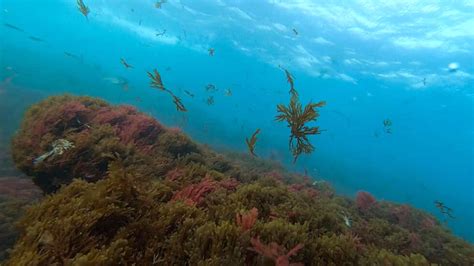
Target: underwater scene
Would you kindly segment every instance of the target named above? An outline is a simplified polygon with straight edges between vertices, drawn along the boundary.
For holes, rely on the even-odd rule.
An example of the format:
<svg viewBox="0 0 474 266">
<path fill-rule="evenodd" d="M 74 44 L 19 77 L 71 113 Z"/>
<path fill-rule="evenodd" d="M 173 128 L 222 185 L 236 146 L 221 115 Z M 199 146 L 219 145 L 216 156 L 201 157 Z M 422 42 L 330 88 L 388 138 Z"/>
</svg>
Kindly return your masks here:
<svg viewBox="0 0 474 266">
<path fill-rule="evenodd" d="M 454 265 L 474 265 L 474 2 L 469 0 L 449 1 L 415 0 L 386 1 L 368 0 L 338 1 L 289 0 L 0 0 L 0 265 Z"/>
</svg>

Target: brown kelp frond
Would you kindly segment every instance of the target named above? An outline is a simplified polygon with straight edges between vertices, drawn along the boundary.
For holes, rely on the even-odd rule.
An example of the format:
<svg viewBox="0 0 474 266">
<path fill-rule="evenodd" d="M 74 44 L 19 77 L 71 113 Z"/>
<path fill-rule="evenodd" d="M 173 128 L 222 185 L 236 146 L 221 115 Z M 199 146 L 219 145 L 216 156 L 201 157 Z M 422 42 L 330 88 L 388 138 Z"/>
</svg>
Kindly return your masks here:
<svg viewBox="0 0 474 266">
<path fill-rule="evenodd" d="M 280 66 L 281 69 L 284 70 L 284 71 L 286 75 L 287 81 L 290 85 L 290 89 L 289 93 L 292 95 L 297 96 L 298 94 L 295 88 L 294 87 L 294 79 L 290 72 L 286 69 Z"/>
<path fill-rule="evenodd" d="M 88 15 L 90 11 L 88 7 L 84 4 L 83 0 L 77 0 L 77 6 L 80 12 L 87 18 L 88 18 Z"/>
<path fill-rule="evenodd" d="M 305 125 L 309 122 L 316 121 L 319 116 L 319 113 L 316 108 L 325 106 L 325 102 L 323 101 L 316 103 L 309 103 L 303 108 L 297 96 L 293 95 L 288 106 L 281 104 L 277 105 L 277 112 L 280 113 L 276 116 L 276 120 L 281 122 L 286 121 L 291 131 L 289 146 L 294 157 L 294 163 L 301 153 L 310 153 L 314 150 L 314 146 L 309 142 L 308 135 L 314 135 L 320 133 L 319 127 L 312 127 Z"/>
<path fill-rule="evenodd" d="M 173 96 L 173 102 L 176 106 L 176 108 L 177 110 L 182 112 L 186 112 L 187 110 L 181 101 L 181 99 L 173 94 L 171 93 L 172 98 Z"/>
<path fill-rule="evenodd" d="M 257 157 L 257 156 L 254 151 L 257 140 L 257 136 L 260 132 L 260 129 L 257 129 L 253 134 L 250 139 L 246 138 L 246 142 L 248 147 L 249 152 L 254 156 Z"/>
<path fill-rule="evenodd" d="M 147 71 L 147 73 L 150 79 L 150 86 L 154 88 L 158 88 L 158 89 L 168 93 L 172 96 L 173 100 L 173 102 L 175 105 L 178 111 L 186 112 L 187 110 L 179 97 L 178 97 L 170 90 L 164 87 L 161 77 L 160 73 L 155 69 L 154 68 L 153 73 Z"/>
<path fill-rule="evenodd" d="M 161 76 L 157 70 L 155 69 L 154 68 L 153 73 L 147 71 L 147 73 L 150 79 L 150 86 L 156 88 L 157 88 L 161 90 L 166 91 L 166 89 L 163 84 L 162 81 Z"/>
</svg>

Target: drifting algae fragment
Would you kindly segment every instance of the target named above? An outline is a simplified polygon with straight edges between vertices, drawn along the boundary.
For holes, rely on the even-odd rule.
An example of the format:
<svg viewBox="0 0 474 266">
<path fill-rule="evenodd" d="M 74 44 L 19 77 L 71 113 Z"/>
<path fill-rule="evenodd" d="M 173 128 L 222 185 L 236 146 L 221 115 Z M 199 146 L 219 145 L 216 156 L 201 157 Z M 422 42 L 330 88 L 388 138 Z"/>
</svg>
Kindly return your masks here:
<svg viewBox="0 0 474 266">
<path fill-rule="evenodd" d="M 286 121 L 291 132 L 289 143 L 290 150 L 291 150 L 294 157 L 294 163 L 301 153 L 310 153 L 314 150 L 314 146 L 309 142 L 308 135 L 320 134 L 319 127 L 312 127 L 305 125 L 309 122 L 316 121 L 319 116 L 319 113 L 316 108 L 323 107 L 326 103 L 323 101 L 316 103 L 308 103 L 303 110 L 303 108 L 297 96 L 293 95 L 288 106 L 281 104 L 277 105 L 277 111 L 279 114 L 275 117 L 278 122 Z"/>
<path fill-rule="evenodd" d="M 187 110 L 181 101 L 181 99 L 173 94 L 172 95 L 173 99 L 173 103 L 175 104 L 178 111 L 186 112 Z"/>
<path fill-rule="evenodd" d="M 161 90 L 166 90 L 162 82 L 161 76 L 157 70 L 155 69 L 154 68 L 153 73 L 147 71 L 147 73 L 151 81 L 150 82 L 150 86 L 156 88 L 160 89 Z"/>
<path fill-rule="evenodd" d="M 87 19 L 88 19 L 88 15 L 90 11 L 88 7 L 84 4 L 83 0 L 77 0 L 77 6 L 79 10 L 86 18 Z"/>
<path fill-rule="evenodd" d="M 52 143 L 52 150 L 51 150 L 36 158 L 33 163 L 36 165 L 42 162 L 47 159 L 47 158 L 52 157 L 59 155 L 61 155 L 66 151 L 70 149 L 75 147 L 73 143 L 65 139 L 58 139 Z"/>
<path fill-rule="evenodd" d="M 172 97 L 173 99 L 173 103 L 175 104 L 178 111 L 186 112 L 187 110 L 182 103 L 180 98 L 175 95 L 171 90 L 165 88 L 162 82 L 161 76 L 158 71 L 154 68 L 153 73 L 147 71 L 147 73 L 151 81 L 150 82 L 150 86 L 154 88 L 157 88 L 165 92 L 169 93 Z"/>
<path fill-rule="evenodd" d="M 257 157 L 257 156 L 254 151 L 255 150 L 255 146 L 257 141 L 257 136 L 260 132 L 260 129 L 257 129 L 252 135 L 250 139 L 246 138 L 246 143 L 248 147 L 248 149 L 251 155 Z"/>
<path fill-rule="evenodd" d="M 283 69 L 286 75 L 287 81 L 290 85 L 290 94 L 295 95 L 299 95 L 294 87 L 294 79 L 290 72 L 286 69 L 280 66 L 281 69 Z"/>
</svg>

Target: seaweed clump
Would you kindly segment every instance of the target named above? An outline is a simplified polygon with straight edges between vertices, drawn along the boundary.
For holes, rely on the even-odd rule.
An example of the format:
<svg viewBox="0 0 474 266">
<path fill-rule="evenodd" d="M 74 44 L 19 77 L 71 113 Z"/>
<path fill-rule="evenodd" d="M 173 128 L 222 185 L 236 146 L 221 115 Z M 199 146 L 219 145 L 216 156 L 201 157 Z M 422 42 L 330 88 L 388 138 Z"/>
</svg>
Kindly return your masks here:
<svg viewBox="0 0 474 266">
<path fill-rule="evenodd" d="M 323 107 L 326 103 L 323 101 L 316 103 L 309 103 L 303 108 L 297 95 L 293 94 L 288 106 L 281 104 L 277 105 L 277 110 L 279 114 L 275 117 L 277 121 L 286 121 L 291 130 L 289 144 L 290 149 L 294 158 L 295 163 L 300 154 L 305 153 L 310 153 L 314 150 L 314 146 L 309 142 L 308 136 L 311 135 L 320 134 L 319 127 L 315 126 L 315 127 L 308 126 L 307 123 L 312 121 L 316 121 L 319 116 L 319 113 L 316 108 Z"/>
<path fill-rule="evenodd" d="M 307 154 L 314 151 L 314 147 L 309 141 L 308 136 L 311 135 L 320 134 L 319 127 L 311 127 L 306 124 L 312 121 L 316 121 L 319 116 L 318 108 L 323 107 L 326 103 L 324 100 L 317 103 L 309 103 L 303 108 L 300 102 L 298 93 L 294 86 L 294 79 L 288 70 L 282 68 L 285 72 L 287 80 L 290 85 L 290 90 L 289 92 L 291 96 L 289 105 L 277 104 L 277 112 L 280 113 L 276 116 L 276 120 L 280 122 L 286 121 L 289 128 L 291 129 L 289 141 L 289 148 L 291 151 L 294 158 L 293 163 L 295 163 L 299 156 L 303 153 Z"/>
<path fill-rule="evenodd" d="M 334 195 L 327 186 L 315 185 L 309 177 L 288 173 L 271 163 L 247 155 L 243 157 L 218 155 L 201 147 L 175 157 L 170 156 L 167 151 L 179 151 L 187 141 L 184 136 L 166 130 L 158 134 L 157 145 L 141 151 L 143 160 L 131 163 L 121 156 L 111 156 L 103 178 L 94 183 L 81 179 L 74 179 L 28 210 L 18 223 L 21 234 L 6 265 L 65 265 L 226 265 L 289 265 L 295 263 L 310 265 L 429 265 L 433 263 L 444 265 L 472 265 L 474 261 L 474 247 L 455 237 L 432 216 L 407 206 L 377 200 L 366 192 L 356 200 Z M 170 162 L 156 166 L 156 159 L 170 158 Z M 120 131 L 110 131 L 119 139 Z M 159 149 L 160 143 L 172 143 L 176 146 L 168 144 Z M 71 164 L 81 162 L 71 158 Z M 145 172 L 142 168 L 153 169 Z"/>
</svg>

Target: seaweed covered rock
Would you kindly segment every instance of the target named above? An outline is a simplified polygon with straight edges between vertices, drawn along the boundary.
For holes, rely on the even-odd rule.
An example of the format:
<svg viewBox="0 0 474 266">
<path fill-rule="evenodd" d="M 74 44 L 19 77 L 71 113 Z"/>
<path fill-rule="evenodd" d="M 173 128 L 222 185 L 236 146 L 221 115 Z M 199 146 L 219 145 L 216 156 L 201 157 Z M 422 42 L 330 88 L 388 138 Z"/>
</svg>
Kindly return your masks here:
<svg viewBox="0 0 474 266">
<path fill-rule="evenodd" d="M 28 175 L 33 177 L 34 182 L 47 193 L 54 192 L 63 184 L 67 184 L 74 178 L 81 178 L 91 181 L 99 180 L 105 176 L 109 162 L 116 158 L 123 158 L 130 165 L 143 165 L 145 161 L 148 167 L 142 167 L 143 172 L 148 169 L 150 173 L 159 174 L 159 170 L 150 168 L 150 166 L 158 166 L 170 164 L 175 158 L 197 150 L 197 146 L 183 134 L 178 132 L 170 132 L 154 119 L 137 111 L 134 107 L 128 106 L 113 107 L 100 100 L 88 97 L 66 96 L 51 97 L 31 107 L 26 113 L 20 129 L 15 136 L 12 143 L 12 154 L 16 166 Z"/>
<path fill-rule="evenodd" d="M 337 196 L 326 182 L 312 182 L 311 177 L 288 173 L 273 163 L 235 155 L 220 155 L 189 140 L 184 134 L 166 128 L 143 117 L 126 125 L 139 124 L 146 130 L 128 134 L 121 132 L 122 123 L 138 113 L 127 107 L 111 107 L 98 100 L 65 96 L 47 100 L 42 103 L 52 108 L 73 101 L 82 103 L 86 110 L 75 105 L 81 125 L 48 127 L 43 137 L 36 140 L 28 140 L 28 124 L 39 111 L 30 110 L 14 142 L 17 164 L 29 174 L 34 176 L 38 185 L 45 187 L 41 180 L 65 184 L 59 190 L 28 210 L 19 223 L 21 235 L 14 247 L 7 265 L 272 265 L 286 265 L 302 263 L 306 265 L 429 265 L 433 263 L 444 265 L 472 265 L 474 261 L 474 247 L 455 237 L 433 217 L 411 207 L 377 200 L 367 192 L 361 193 L 355 200 Z M 57 156 L 48 157 L 35 166 L 34 160 L 50 149 L 51 143 L 59 138 L 75 144 Z M 88 171 L 99 169 L 100 177 L 94 182 L 87 182 Z M 112 111 L 120 114 L 106 119 L 98 118 Z M 99 109 L 88 114 L 88 107 Z M 80 159 L 86 153 L 90 160 Z M 47 183 L 56 188 L 57 183 Z M 30 152 L 21 151 L 22 146 Z"/>
<path fill-rule="evenodd" d="M 387 221 L 383 216 L 366 219 L 358 214 L 357 205 L 352 201 L 337 197 L 329 198 L 313 198 L 306 194 L 293 192 L 284 184 L 264 180 L 233 186 L 218 185 L 228 179 L 214 179 L 212 169 L 203 177 L 196 177 L 193 183 L 179 185 L 182 189 L 174 189 L 171 180 L 153 180 L 135 172 L 118 161 L 110 164 L 108 178 L 92 183 L 77 179 L 29 210 L 19 223 L 22 234 L 15 246 L 7 265 L 21 265 L 30 263 L 36 265 L 67 264 L 108 265 L 151 264 L 168 265 L 287 265 L 279 262 L 297 263 L 301 262 L 307 265 L 340 265 L 344 264 L 387 265 L 428 265 L 432 263 L 468 265 L 474 261 L 473 247 L 449 234 L 437 224 L 427 232 L 419 235 L 421 241 L 428 240 L 425 246 L 414 247 L 409 244 L 399 248 L 410 235 L 409 230 Z M 201 186 L 202 182 L 214 188 L 203 193 L 201 189 L 190 190 L 182 197 L 183 188 Z M 439 238 L 449 250 L 441 251 L 432 241 Z M 342 214 L 350 215 L 354 222 L 352 226 L 346 224 Z M 187 199 L 199 196 L 199 203 Z M 360 227 L 366 228 L 367 232 L 361 231 Z"/>
</svg>

